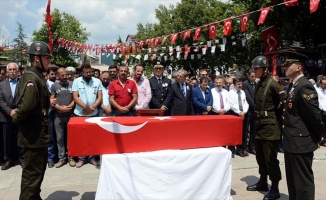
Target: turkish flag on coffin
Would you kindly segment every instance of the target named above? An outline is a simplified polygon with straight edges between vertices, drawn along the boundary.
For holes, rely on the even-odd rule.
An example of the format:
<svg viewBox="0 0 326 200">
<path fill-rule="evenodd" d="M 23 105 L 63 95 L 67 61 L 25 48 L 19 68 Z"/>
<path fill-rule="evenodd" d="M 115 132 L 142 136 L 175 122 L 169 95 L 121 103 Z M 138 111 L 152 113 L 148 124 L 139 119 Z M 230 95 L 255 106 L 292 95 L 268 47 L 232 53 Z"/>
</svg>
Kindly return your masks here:
<svg viewBox="0 0 326 200">
<path fill-rule="evenodd" d="M 74 156 L 97 155 L 111 153 L 125 153 L 151 151 L 169 149 L 178 149 L 197 148 L 218 146 L 235 145 L 241 144 L 242 139 L 242 118 L 229 115 L 222 116 L 216 115 L 210 116 L 182 116 L 160 117 L 155 117 L 149 116 L 145 117 L 94 117 L 90 118 L 82 117 L 72 117 L 68 124 L 68 152 L 69 156 Z"/>
<path fill-rule="evenodd" d="M 266 44 L 265 53 L 277 50 L 277 48 L 280 42 L 280 39 L 275 26 L 272 26 L 268 28 L 263 30 L 262 32 L 262 36 L 265 43 Z"/>
</svg>

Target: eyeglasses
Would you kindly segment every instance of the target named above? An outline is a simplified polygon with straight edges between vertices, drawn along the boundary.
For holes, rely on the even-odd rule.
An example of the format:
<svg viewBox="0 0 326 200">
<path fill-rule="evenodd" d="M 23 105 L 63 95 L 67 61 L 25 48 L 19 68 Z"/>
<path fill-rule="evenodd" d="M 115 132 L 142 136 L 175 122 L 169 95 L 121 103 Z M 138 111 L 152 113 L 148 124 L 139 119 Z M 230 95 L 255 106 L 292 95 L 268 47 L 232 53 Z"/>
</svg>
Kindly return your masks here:
<svg viewBox="0 0 326 200">
<path fill-rule="evenodd" d="M 201 74 L 201 76 L 207 76 L 209 74 Z"/>
</svg>

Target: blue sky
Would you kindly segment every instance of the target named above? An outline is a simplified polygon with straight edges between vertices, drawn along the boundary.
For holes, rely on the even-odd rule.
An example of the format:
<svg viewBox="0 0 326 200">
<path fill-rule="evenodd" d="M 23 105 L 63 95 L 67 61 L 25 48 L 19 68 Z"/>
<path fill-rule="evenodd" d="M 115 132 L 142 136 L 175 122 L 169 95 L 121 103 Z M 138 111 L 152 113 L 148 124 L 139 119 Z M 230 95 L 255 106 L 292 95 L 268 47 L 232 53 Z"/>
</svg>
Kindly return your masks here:
<svg viewBox="0 0 326 200">
<path fill-rule="evenodd" d="M 166 5 L 175 4 L 182 0 L 51 0 L 51 12 L 55 8 L 59 9 L 62 12 L 66 12 L 77 18 L 80 22 L 91 34 L 87 43 L 90 44 L 115 44 L 119 35 L 120 35 L 123 41 L 128 34 L 135 34 L 137 31 L 137 24 L 140 23 L 144 24 L 156 22 L 155 15 L 155 9 L 161 4 Z M 9 41 L 12 46 L 13 44 L 12 40 L 17 36 L 17 31 L 18 27 L 16 23 L 17 22 L 21 23 L 24 28 L 24 32 L 27 36 L 26 42 L 30 43 L 33 31 L 39 29 L 44 22 L 44 16 L 47 3 L 48 0 L 0 0 L 0 46 L 4 45 L 5 41 Z"/>
</svg>

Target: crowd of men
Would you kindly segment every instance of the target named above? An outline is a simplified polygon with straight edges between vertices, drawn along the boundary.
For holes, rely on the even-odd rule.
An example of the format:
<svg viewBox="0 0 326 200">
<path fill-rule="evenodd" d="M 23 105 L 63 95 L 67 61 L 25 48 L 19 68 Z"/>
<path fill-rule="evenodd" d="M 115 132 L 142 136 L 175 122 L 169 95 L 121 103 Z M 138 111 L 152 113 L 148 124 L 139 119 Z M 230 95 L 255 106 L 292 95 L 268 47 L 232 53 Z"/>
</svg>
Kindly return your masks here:
<svg viewBox="0 0 326 200">
<path fill-rule="evenodd" d="M 50 94 L 50 107 L 48 111 L 51 143 L 48 149 L 47 164 L 49 168 L 55 167 L 59 168 L 68 163 L 72 167 L 79 168 L 88 163 L 99 167 L 99 155 L 93 155 L 86 157 L 67 157 L 67 125 L 70 117 L 125 116 L 135 116 L 138 109 L 160 109 L 164 111 L 164 115 L 233 115 L 243 118 L 242 137 L 242 145 L 228 147 L 232 153 L 232 158 L 236 155 L 243 157 L 249 156 L 249 153 L 256 155 L 261 177 L 258 183 L 252 186 L 248 186 L 247 191 L 268 191 L 267 176 L 272 179 L 272 187 L 270 193 L 263 199 L 279 199 L 278 183 L 281 179 L 277 154 L 274 150 L 281 144 L 280 135 L 283 131 L 279 120 L 276 110 L 282 110 L 282 103 L 288 105 L 288 110 L 292 110 L 292 102 L 286 103 L 286 94 L 292 94 L 293 88 L 297 86 L 289 84 L 285 87 L 267 76 L 269 65 L 264 61 L 265 57 L 258 57 L 254 60 L 253 69 L 244 77 L 238 77 L 227 75 L 210 76 L 207 69 L 200 69 L 197 77 L 190 78 L 187 71 L 183 69 L 173 72 L 171 80 L 164 75 L 164 66 L 158 63 L 153 66 L 153 75 L 148 79 L 143 76 L 144 66 L 140 64 L 135 65 L 132 69 L 123 65 L 119 66 L 113 65 L 108 67 L 108 71 L 102 71 L 92 68 L 90 64 L 86 63 L 81 66 L 81 73 L 77 74 L 74 67 L 59 68 L 55 67 L 41 73 L 46 83 L 46 87 Z M 21 73 L 16 63 L 8 63 L 5 73 L 1 73 L 0 93 L 1 157 L 2 165 L 1 169 L 6 170 L 18 163 L 24 166 L 24 158 L 21 150 L 17 145 L 17 125 L 13 123 L 12 117 L 18 105 L 19 96 L 17 93 L 16 86 L 20 80 Z M 314 87 L 318 95 L 319 107 L 324 125 L 326 125 L 326 76 L 318 76 Z M 313 99 L 313 93 L 303 97 L 307 100 Z M 321 146 L 326 146 L 326 140 L 319 141 Z M 322 135 L 326 138 L 325 131 Z M 292 156 L 286 153 L 287 157 Z"/>
</svg>

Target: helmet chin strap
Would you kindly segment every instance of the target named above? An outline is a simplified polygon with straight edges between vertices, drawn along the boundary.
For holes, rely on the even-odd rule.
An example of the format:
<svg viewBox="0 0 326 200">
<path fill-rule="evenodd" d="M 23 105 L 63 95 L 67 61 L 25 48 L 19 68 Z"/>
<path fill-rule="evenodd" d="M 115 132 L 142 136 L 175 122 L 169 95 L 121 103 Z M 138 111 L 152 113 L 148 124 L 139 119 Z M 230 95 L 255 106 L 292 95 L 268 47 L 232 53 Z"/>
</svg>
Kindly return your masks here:
<svg viewBox="0 0 326 200">
<path fill-rule="evenodd" d="M 39 60 L 42 68 L 41 68 L 44 73 L 46 70 L 43 64 L 41 57 L 41 55 L 38 55 Z"/>
</svg>

